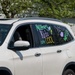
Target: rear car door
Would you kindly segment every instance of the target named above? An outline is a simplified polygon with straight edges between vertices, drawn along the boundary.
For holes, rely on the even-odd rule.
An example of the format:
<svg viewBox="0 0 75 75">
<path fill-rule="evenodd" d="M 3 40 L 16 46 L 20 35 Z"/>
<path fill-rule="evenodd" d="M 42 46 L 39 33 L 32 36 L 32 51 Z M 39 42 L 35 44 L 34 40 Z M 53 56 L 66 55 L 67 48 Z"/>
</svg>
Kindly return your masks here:
<svg viewBox="0 0 75 75">
<path fill-rule="evenodd" d="M 66 28 L 58 25 L 49 24 L 45 23 L 36 23 L 33 25 L 33 29 L 35 32 L 34 31 L 35 35 L 35 38 L 38 38 L 37 41 L 38 39 L 38 43 L 36 40 L 36 46 L 39 47 L 40 51 L 41 49 L 41 54 L 43 57 L 43 75 L 61 75 L 64 67 L 65 62 L 68 57 L 66 53 L 66 51 L 71 44 L 71 42 L 73 39 L 73 38 L 69 32 Z"/>
</svg>

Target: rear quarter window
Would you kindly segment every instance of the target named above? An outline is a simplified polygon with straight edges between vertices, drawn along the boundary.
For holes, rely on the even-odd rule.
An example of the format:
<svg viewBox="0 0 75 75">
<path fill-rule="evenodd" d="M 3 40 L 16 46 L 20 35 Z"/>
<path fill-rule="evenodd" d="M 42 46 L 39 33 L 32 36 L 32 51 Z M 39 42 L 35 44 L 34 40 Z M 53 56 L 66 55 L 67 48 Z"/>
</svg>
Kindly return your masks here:
<svg viewBox="0 0 75 75">
<path fill-rule="evenodd" d="M 56 35 L 55 33 L 56 38 L 57 37 L 59 45 L 60 44 L 64 44 L 72 41 L 73 39 L 72 35 L 71 34 L 67 28 L 62 26 L 57 25 L 53 25 Z"/>
</svg>

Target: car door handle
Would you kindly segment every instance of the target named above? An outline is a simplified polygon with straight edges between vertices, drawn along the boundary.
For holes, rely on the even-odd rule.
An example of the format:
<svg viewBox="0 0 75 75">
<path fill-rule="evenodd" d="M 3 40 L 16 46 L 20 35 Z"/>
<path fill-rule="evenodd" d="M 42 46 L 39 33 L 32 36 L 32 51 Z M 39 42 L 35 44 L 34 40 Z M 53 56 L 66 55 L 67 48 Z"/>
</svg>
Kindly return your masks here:
<svg viewBox="0 0 75 75">
<path fill-rule="evenodd" d="M 42 54 L 40 53 L 36 53 L 35 56 L 38 57 Z"/>
<path fill-rule="evenodd" d="M 63 51 L 61 50 L 57 50 L 57 53 L 61 53 Z"/>
</svg>

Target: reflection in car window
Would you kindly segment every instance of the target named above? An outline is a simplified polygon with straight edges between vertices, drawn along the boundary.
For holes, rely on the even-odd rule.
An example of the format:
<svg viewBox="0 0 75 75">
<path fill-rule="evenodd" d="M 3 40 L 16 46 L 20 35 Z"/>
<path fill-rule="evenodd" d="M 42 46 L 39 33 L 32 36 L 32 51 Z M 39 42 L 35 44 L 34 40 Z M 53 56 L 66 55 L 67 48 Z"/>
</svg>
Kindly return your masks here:
<svg viewBox="0 0 75 75">
<path fill-rule="evenodd" d="M 11 27 L 11 25 L 0 24 L 0 46 L 2 44 L 6 37 Z"/>
</svg>

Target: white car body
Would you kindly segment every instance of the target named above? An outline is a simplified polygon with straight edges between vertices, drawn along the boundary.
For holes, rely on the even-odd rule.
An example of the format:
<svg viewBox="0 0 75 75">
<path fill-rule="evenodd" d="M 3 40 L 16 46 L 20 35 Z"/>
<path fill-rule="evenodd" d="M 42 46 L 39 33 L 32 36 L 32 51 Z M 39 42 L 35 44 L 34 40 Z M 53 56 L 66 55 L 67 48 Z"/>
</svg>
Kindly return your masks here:
<svg viewBox="0 0 75 75">
<path fill-rule="evenodd" d="M 17 19 L 13 20 L 8 20 L 2 21 L 1 19 L 0 24 L 12 24 L 12 26 L 8 34 L 3 43 L 0 47 L 0 68 L 1 66 L 0 70 L 6 71 L 11 73 L 8 75 L 66 75 L 64 74 L 63 74 L 64 70 L 68 68 L 74 71 L 75 72 L 74 68 L 75 70 L 75 40 L 71 41 L 71 42 L 65 44 L 52 46 L 44 47 L 40 47 L 30 48 L 27 50 L 22 50 L 16 51 L 18 50 L 9 49 L 8 46 L 13 35 L 16 30 L 20 25 L 21 27 L 21 24 L 39 23 L 55 24 L 56 25 L 62 26 L 68 29 L 68 30 L 71 34 L 74 40 L 74 36 L 74 35 L 69 25 L 65 24 L 64 23 L 52 20 L 41 19 L 33 18 L 34 19 L 29 19 L 21 20 Z M 39 56 L 36 55 L 39 54 Z M 28 43 L 27 45 L 29 45 Z M 7 75 L 6 73 L 5 75 Z M 65 74 L 67 75 L 69 74 Z"/>
</svg>

